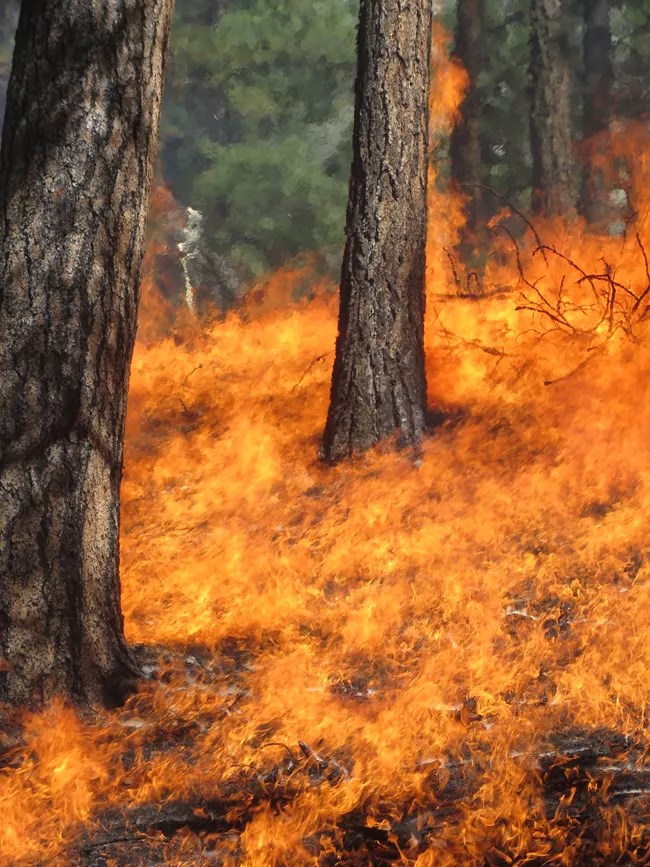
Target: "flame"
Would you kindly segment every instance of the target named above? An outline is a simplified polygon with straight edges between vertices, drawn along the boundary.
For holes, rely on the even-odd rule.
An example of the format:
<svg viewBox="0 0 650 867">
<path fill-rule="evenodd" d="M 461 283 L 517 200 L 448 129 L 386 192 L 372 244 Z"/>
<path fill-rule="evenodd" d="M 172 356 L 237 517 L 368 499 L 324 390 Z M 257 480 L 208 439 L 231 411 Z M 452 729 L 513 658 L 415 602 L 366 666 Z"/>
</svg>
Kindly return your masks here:
<svg viewBox="0 0 650 867">
<path fill-rule="evenodd" d="M 310 297 L 296 300 L 309 280 L 309 262 L 273 275 L 240 310 L 206 329 L 176 323 L 173 337 L 159 336 L 170 315 L 150 278 L 144 281 L 141 330 L 132 369 L 123 500 L 122 577 L 127 636 L 158 671 L 126 708 L 91 724 L 58 703 L 2 735 L 0 862 L 10 864 L 70 863 L 69 852 L 108 810 L 186 798 L 199 809 L 228 792 L 231 829 L 209 844 L 222 863 L 258 866 L 334 863 L 345 843 L 344 820 L 362 810 L 366 826 L 418 867 L 513 863 L 580 864 L 592 829 L 573 817 L 578 789 L 567 786 L 550 814 L 539 768 L 559 732 L 606 730 L 647 743 L 650 690 L 650 548 L 646 528 L 650 502 L 649 398 L 650 347 L 644 294 L 650 285 L 644 253 L 650 246 L 644 196 L 650 175 L 648 138 L 640 126 L 611 139 L 621 154 L 632 141 L 635 172 L 629 186 L 638 216 L 623 238 L 591 234 L 579 222 L 542 221 L 534 228 L 550 247 L 543 251 L 530 231 L 514 244 L 498 230 L 506 216 L 498 214 L 482 299 L 456 298 L 445 247 L 452 245 L 462 217 L 462 204 L 431 185 L 426 330 L 430 401 L 445 420 L 416 455 L 382 448 L 336 469 L 319 465 L 315 456 L 327 406 L 336 324 L 335 293 L 316 278 Z M 593 807 L 600 822 L 594 863 L 645 863 L 648 843 L 647 812 L 629 813 L 607 800 Z M 432 126 L 442 135 L 460 101 L 466 77 L 438 48 Z M 166 848 L 167 863 L 201 864 L 207 840 L 181 833 Z M 267 780 L 287 797 L 280 806 L 262 798 L 239 827 L 252 781 Z M 417 844 L 422 827 L 428 828 L 429 847 Z M 434 808 L 450 804 L 449 818 L 438 818 Z M 391 828 L 407 822 L 399 840 Z"/>
</svg>

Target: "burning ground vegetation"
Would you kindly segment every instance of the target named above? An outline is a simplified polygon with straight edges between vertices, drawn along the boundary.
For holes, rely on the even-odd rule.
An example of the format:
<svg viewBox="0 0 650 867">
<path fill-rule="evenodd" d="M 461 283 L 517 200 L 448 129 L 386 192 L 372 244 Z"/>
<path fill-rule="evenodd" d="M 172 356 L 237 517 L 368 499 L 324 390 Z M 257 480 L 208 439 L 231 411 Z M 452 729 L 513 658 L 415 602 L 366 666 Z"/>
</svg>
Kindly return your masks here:
<svg viewBox="0 0 650 867">
<path fill-rule="evenodd" d="M 170 310 L 149 274 L 145 280 L 140 335 L 132 370 L 123 497 L 122 576 L 126 629 L 147 677 L 126 707 L 86 719 L 58 704 L 27 718 L 5 714 L 0 735 L 0 863 L 8 865 L 287 865 L 636 865 L 650 863 L 650 623 L 650 393 L 650 226 L 646 193 L 650 179 L 648 128 L 639 124 L 615 132 L 606 147 L 631 166 L 628 190 L 635 210 L 619 236 L 588 234 L 578 219 L 530 224 L 506 211 L 495 220 L 480 297 L 463 292 L 451 257 L 463 205 L 431 183 L 426 335 L 431 431 L 418 451 L 394 443 L 336 468 L 318 462 L 317 451 L 327 407 L 336 325 L 336 288 L 315 279 L 307 266 L 278 272 L 228 317 L 207 327 Z M 457 105 L 463 75 L 453 67 L 438 88 L 432 121 L 442 127 Z"/>
</svg>

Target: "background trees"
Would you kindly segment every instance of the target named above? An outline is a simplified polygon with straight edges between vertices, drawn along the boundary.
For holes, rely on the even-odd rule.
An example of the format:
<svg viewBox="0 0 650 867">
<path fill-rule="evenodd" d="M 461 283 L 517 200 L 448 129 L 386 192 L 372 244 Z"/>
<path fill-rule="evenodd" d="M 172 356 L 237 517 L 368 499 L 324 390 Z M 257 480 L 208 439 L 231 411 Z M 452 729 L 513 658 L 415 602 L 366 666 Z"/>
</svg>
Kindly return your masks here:
<svg viewBox="0 0 650 867">
<path fill-rule="evenodd" d="M 630 117 L 637 117 L 650 111 L 650 14 L 650 0 L 616 0 L 610 4 L 610 11 L 613 41 L 615 82 L 614 87 L 617 114 Z"/>
<path fill-rule="evenodd" d="M 583 148 L 585 162 L 580 200 L 581 211 L 592 224 L 603 223 L 609 211 L 608 192 L 603 173 L 594 160 L 594 151 L 599 144 L 603 146 L 604 142 L 598 142 L 596 137 L 607 131 L 612 120 L 614 76 L 612 52 L 612 34 L 610 16 L 610 5 L 608 0 L 584 0 L 583 60 L 584 64 L 584 96 L 582 133 L 585 144 Z"/>
<path fill-rule="evenodd" d="M 161 135 L 164 177 L 181 200 L 202 211 L 214 246 L 244 277 L 259 274 L 306 250 L 321 253 L 326 265 L 338 271 L 351 151 L 352 107 L 357 0 L 329 0 L 315 9 L 311 0 L 232 0 L 215 4 L 212 0 L 183 0 L 176 4 L 173 41 Z"/>
<path fill-rule="evenodd" d="M 571 107 L 572 90 L 568 9 L 568 0 L 531 0 L 531 54 L 530 58 L 531 102 L 532 197 L 531 202 L 533 212 L 551 215 L 568 214 L 576 205 L 577 180 L 574 162 Z"/>
<path fill-rule="evenodd" d="M 161 175 L 179 203 L 203 211 L 206 244 L 234 272 L 241 292 L 251 279 L 303 253 L 317 254 L 318 262 L 335 276 L 339 268 L 351 154 L 355 36 L 358 0 L 324 0 L 316 15 L 310 0 L 177 0 L 161 132 Z M 526 210 L 530 207 L 533 173 L 529 122 L 530 110 L 529 66 L 531 29 L 530 0 L 483 0 L 483 60 L 473 72 L 479 115 L 480 180 Z M 579 157 L 587 156 L 580 140 L 593 129 L 590 90 L 594 81 L 585 26 L 589 7 L 606 6 L 611 30 L 611 115 L 621 119 L 635 118 L 650 111 L 650 0 L 619 0 L 605 4 L 590 0 L 566 0 L 566 29 L 571 65 L 572 148 Z M 0 105 L 9 67 L 11 32 L 16 20 L 18 0 L 6 0 L 0 11 Z M 451 33 L 457 29 L 458 2 L 446 0 L 439 14 Z M 573 170 L 576 189 L 580 188 L 584 169 L 578 160 Z M 484 203 L 488 216 L 500 206 L 488 193 Z M 443 166 L 439 175 L 444 183 L 450 174 Z M 582 208 L 596 216 L 591 203 Z"/>
<path fill-rule="evenodd" d="M 457 259 L 471 266 L 476 290 L 480 288 L 480 254 L 478 250 L 481 246 L 480 231 L 485 222 L 485 204 L 486 192 L 483 188 L 481 118 L 483 109 L 480 77 L 485 65 L 484 0 L 458 0 L 454 56 L 466 71 L 468 77 L 466 94 L 460 109 L 460 115 L 451 136 L 450 149 L 451 172 L 452 180 L 466 199 L 465 214 L 466 222 L 462 229 L 456 252 Z M 463 282 L 471 292 L 469 275 Z"/>
</svg>

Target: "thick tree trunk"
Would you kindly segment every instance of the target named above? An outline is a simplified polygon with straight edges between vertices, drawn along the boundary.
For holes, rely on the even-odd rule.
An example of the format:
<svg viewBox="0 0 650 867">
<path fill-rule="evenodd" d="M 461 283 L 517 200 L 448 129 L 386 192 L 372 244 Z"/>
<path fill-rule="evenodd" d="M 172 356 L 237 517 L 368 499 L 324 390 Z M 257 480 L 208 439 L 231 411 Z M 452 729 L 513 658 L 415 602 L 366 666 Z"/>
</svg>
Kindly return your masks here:
<svg viewBox="0 0 650 867">
<path fill-rule="evenodd" d="M 571 101 L 571 76 L 568 41 L 566 0 L 531 0 L 531 69 L 532 91 L 531 114 L 531 145 L 533 160 L 533 189 L 532 208 L 535 213 L 550 215 L 566 214 L 575 208 L 577 195 L 576 173 L 572 145 Z"/>
<path fill-rule="evenodd" d="M 173 0 L 22 0 L 0 157 L 0 654 L 8 664 L 0 675 L 0 700 L 36 706 L 58 693 L 78 702 L 119 703 L 134 686 L 137 670 L 124 642 L 118 569 L 119 501 L 128 374 L 135 334 L 140 266 Z"/>
<path fill-rule="evenodd" d="M 347 221 L 347 238 L 342 269 L 339 326 L 330 405 L 321 454 L 331 462 L 363 450 L 398 430 L 406 442 L 417 442 L 425 427 L 426 393 L 423 340 L 425 258 L 429 67 L 431 24 L 431 0 L 362 0 L 360 14 L 353 160 Z"/>
<path fill-rule="evenodd" d="M 581 211 L 590 223 L 603 227 L 612 211 L 609 206 L 607 180 L 598 164 L 598 150 L 606 146 L 601 134 L 608 130 L 611 119 L 614 77 L 612 59 L 612 38 L 610 22 L 610 0 L 584 0 L 584 35 L 583 39 L 584 75 L 583 145 L 585 160 L 581 198 Z"/>
<path fill-rule="evenodd" d="M 458 0 L 457 13 L 457 27 L 454 55 L 468 73 L 468 89 L 460 110 L 460 115 L 451 136 L 450 148 L 452 181 L 462 194 L 467 197 L 464 209 L 466 221 L 460 232 L 459 241 L 455 251 L 456 258 L 466 274 L 465 288 L 471 291 L 480 288 L 482 281 L 484 251 L 485 193 L 480 186 L 482 179 L 482 161 L 480 127 L 481 103 L 478 80 L 483 67 L 485 54 L 483 28 L 484 0 Z"/>
</svg>

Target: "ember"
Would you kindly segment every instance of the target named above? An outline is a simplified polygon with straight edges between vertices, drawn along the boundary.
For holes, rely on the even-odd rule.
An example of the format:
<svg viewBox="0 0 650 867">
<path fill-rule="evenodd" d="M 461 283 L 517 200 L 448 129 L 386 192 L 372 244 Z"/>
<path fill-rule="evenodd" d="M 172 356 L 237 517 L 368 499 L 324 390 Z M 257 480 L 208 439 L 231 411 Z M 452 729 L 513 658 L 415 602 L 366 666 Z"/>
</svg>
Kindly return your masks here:
<svg viewBox="0 0 650 867">
<path fill-rule="evenodd" d="M 280 270 L 238 311 L 204 329 L 190 316 L 177 319 L 148 272 L 144 286 L 143 321 L 132 367 L 122 502 L 122 601 L 127 633 L 148 678 L 124 707 L 86 721 L 59 702 L 26 719 L 7 710 L 0 736 L 0 861 L 4 864 L 134 865 L 138 864 L 321 865 L 626 865 L 650 863 L 650 625 L 650 547 L 646 517 L 650 509 L 650 332 L 649 133 L 645 125 L 631 124 L 609 143 L 621 157 L 632 155 L 635 216 L 621 236 L 588 233 L 580 220 L 542 217 L 526 224 L 505 205 L 494 219 L 480 298 L 457 284 L 453 251 L 464 219 L 463 197 L 430 183 L 426 339 L 427 370 L 434 431 L 417 447 L 379 447 L 351 462 L 329 467 L 316 458 L 327 409 L 336 330 L 336 295 L 315 275 L 310 297 L 296 302 L 293 290 L 308 277 L 304 267 Z M 438 48 L 431 118 L 434 136 L 449 132 L 467 77 Z"/>
</svg>

